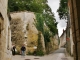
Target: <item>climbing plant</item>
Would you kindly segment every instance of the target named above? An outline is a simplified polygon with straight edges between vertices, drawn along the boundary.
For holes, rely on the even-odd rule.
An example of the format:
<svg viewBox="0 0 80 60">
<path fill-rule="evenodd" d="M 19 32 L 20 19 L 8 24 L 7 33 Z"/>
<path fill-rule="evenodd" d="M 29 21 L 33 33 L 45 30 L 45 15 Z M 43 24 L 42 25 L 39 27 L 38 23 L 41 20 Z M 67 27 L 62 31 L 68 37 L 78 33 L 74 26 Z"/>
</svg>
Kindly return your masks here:
<svg viewBox="0 0 80 60">
<path fill-rule="evenodd" d="M 44 27 L 43 29 L 44 24 L 44 20 L 43 15 L 39 13 L 35 13 L 36 16 L 35 25 L 39 32 L 40 30 L 43 34 L 44 31 Z"/>
<path fill-rule="evenodd" d="M 58 30 L 57 32 L 57 22 L 55 22 L 55 20 L 51 15 L 50 17 L 47 13 L 45 16 L 45 23 L 48 27 L 50 31 L 50 33 L 51 31 L 53 35 L 57 34 Z"/>
<path fill-rule="evenodd" d="M 45 46 L 47 49 L 48 45 L 47 45 L 50 41 L 50 37 L 55 36 L 53 35 L 57 34 L 57 24 L 53 18 L 54 17 L 52 17 L 48 15 L 48 16 L 43 14 L 37 13 L 35 13 L 36 17 L 35 21 L 35 25 L 38 31 L 42 33 L 37 34 L 39 35 L 38 38 L 38 43 L 39 47 L 38 45 L 38 50 L 40 50 L 42 45 L 41 41 L 40 43 L 41 39 L 40 35 L 43 34 L 44 38 Z M 40 45 L 41 45 L 41 46 L 40 47 Z"/>
<path fill-rule="evenodd" d="M 43 48 L 41 40 L 41 34 L 45 33 L 44 32 L 44 20 L 42 16 L 43 15 L 39 13 L 35 13 L 36 18 L 35 21 L 35 25 L 38 31 L 39 31 L 38 34 L 38 41 L 37 50 L 36 54 L 39 55 L 44 55 Z M 39 52 L 40 52 L 40 53 L 39 54 Z"/>
<path fill-rule="evenodd" d="M 45 46 L 47 46 L 47 42 L 50 42 L 50 36 L 51 38 L 50 31 L 49 30 L 45 30 L 44 37 L 45 42 Z"/>
<path fill-rule="evenodd" d="M 42 32 L 40 31 L 39 30 L 38 37 L 38 42 L 36 54 L 37 55 L 41 56 L 44 55 L 43 46 L 42 45 L 41 36 Z"/>
</svg>

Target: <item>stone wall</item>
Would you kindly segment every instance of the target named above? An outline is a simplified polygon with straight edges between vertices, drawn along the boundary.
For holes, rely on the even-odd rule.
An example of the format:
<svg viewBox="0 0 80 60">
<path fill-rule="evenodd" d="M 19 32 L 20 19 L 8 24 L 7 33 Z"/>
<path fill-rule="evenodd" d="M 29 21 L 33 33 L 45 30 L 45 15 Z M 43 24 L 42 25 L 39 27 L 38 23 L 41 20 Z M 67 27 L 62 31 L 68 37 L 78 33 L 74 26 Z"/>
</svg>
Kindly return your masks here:
<svg viewBox="0 0 80 60">
<path fill-rule="evenodd" d="M 11 60 L 11 54 L 12 56 L 11 52 L 10 48 L 11 50 L 11 33 L 9 21 L 7 15 L 7 4 L 8 0 L 0 0 L 0 60 Z"/>
<path fill-rule="evenodd" d="M 49 52 L 53 52 L 59 48 L 59 36 L 57 34 L 53 37 L 51 37 L 50 41 L 51 39 L 50 43 L 51 47 L 50 48 L 51 51 Z"/>
<path fill-rule="evenodd" d="M 70 47 L 71 51 L 71 55 L 73 56 L 73 47 L 74 45 L 72 35 L 72 29 L 70 27 L 70 36 L 71 48 Z"/>
<path fill-rule="evenodd" d="M 69 25 L 68 23 L 67 26 L 69 30 L 69 36 L 68 34 L 69 38 L 70 42 L 69 40 L 70 44 L 70 46 L 69 44 L 70 48 L 70 55 L 74 56 L 73 55 L 73 47 L 74 43 L 73 42 L 72 33 L 71 22 L 70 9 L 70 2 L 68 2 L 69 15 L 69 20 L 68 21 Z"/>
<path fill-rule="evenodd" d="M 34 47 L 37 46 L 37 41 L 38 43 L 37 39 L 38 41 L 38 30 L 36 28 L 34 23 L 36 22 L 33 20 L 37 19 L 35 18 L 35 14 L 32 12 L 24 11 L 26 12 L 12 12 L 11 15 L 12 20 L 13 19 L 17 19 L 18 18 L 22 20 L 23 22 L 23 29 L 25 40 L 24 42 L 27 46 L 27 51 L 29 51 L 33 52 L 34 51 Z M 45 50 L 44 41 L 43 35 L 41 36 L 42 42 L 42 44 L 44 49 L 42 50 Z"/>
<path fill-rule="evenodd" d="M 80 0 L 68 0 L 70 4 L 70 11 L 71 21 L 72 35 L 74 43 L 74 60 L 80 60 L 80 2 L 79 4 Z"/>
<path fill-rule="evenodd" d="M 59 38 L 58 34 L 56 34 L 53 39 L 54 44 L 53 42 L 54 51 L 55 50 L 59 48 Z"/>
</svg>

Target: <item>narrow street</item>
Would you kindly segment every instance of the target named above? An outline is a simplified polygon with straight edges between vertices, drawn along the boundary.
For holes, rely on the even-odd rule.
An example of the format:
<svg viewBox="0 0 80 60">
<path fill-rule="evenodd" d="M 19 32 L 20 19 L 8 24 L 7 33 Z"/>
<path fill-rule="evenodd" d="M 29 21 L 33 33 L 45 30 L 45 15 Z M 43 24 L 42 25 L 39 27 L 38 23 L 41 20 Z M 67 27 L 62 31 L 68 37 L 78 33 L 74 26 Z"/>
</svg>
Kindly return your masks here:
<svg viewBox="0 0 80 60">
<path fill-rule="evenodd" d="M 80 0 L 0 0 L 0 60 L 80 60 L 80 16 Z"/>
<path fill-rule="evenodd" d="M 13 56 L 12 55 L 12 60 L 73 60 L 73 58 L 66 55 L 65 52 L 65 48 L 61 48 L 57 50 L 53 53 L 48 55 L 42 56 L 27 56 L 23 57 L 19 55 Z"/>
</svg>

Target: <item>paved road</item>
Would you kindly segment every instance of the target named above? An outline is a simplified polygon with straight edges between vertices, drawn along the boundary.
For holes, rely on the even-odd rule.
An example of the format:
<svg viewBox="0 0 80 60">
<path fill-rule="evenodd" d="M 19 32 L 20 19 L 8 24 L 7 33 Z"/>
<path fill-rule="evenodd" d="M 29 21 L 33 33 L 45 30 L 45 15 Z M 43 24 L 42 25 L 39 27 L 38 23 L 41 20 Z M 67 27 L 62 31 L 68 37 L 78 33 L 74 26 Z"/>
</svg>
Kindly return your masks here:
<svg viewBox="0 0 80 60">
<path fill-rule="evenodd" d="M 65 48 L 61 48 L 57 50 L 53 53 L 65 53 Z"/>
<path fill-rule="evenodd" d="M 65 49 L 63 48 L 61 48 L 55 51 L 55 52 L 48 55 L 42 56 L 43 57 L 37 56 L 27 56 L 23 57 L 19 55 L 13 56 L 12 55 L 12 60 L 74 60 L 70 57 L 66 57 L 65 54 Z"/>
</svg>

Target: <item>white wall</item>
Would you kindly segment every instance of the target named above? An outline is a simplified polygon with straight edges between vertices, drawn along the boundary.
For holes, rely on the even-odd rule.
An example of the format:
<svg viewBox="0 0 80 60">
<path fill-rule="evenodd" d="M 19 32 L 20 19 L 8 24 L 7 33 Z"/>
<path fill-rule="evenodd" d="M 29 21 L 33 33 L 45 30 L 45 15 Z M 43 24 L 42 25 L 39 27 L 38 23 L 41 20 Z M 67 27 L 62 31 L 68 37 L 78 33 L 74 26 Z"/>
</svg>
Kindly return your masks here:
<svg viewBox="0 0 80 60">
<path fill-rule="evenodd" d="M 66 32 L 65 32 L 61 35 L 60 39 L 60 43 L 59 48 L 60 48 L 66 44 Z"/>
</svg>

